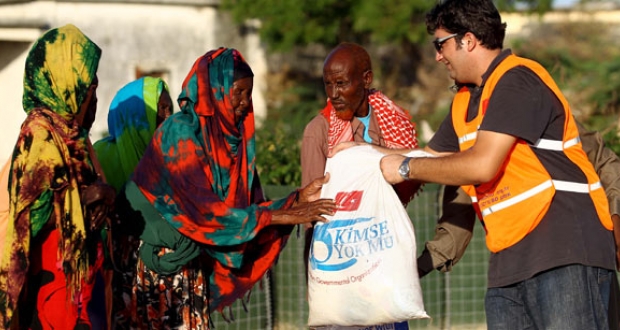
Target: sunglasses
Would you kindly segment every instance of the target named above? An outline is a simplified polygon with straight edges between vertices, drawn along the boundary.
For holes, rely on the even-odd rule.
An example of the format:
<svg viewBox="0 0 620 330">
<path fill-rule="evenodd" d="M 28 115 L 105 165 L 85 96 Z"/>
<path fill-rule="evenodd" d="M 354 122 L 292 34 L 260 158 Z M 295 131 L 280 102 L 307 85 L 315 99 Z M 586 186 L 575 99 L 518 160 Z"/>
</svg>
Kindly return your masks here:
<svg viewBox="0 0 620 330">
<path fill-rule="evenodd" d="M 441 53 L 442 51 L 443 44 L 448 40 L 457 36 L 459 35 L 456 33 L 449 35 L 442 38 L 437 39 L 433 40 L 433 43 L 435 48 L 438 53 Z"/>
</svg>

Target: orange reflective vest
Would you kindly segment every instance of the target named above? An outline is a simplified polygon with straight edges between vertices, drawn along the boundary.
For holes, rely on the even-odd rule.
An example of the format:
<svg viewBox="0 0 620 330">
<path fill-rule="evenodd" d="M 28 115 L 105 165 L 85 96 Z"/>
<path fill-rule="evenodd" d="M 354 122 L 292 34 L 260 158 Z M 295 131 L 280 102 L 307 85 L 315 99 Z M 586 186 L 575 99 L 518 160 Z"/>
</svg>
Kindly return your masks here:
<svg viewBox="0 0 620 330">
<path fill-rule="evenodd" d="M 470 95 L 468 88 L 461 88 L 454 98 L 452 108 L 452 121 L 459 140 L 459 147 L 461 151 L 467 150 L 475 144 L 478 129 L 483 119 L 489 99 L 497 83 L 504 73 L 517 66 L 525 66 L 534 72 L 554 93 L 561 102 L 565 112 L 564 134 L 562 141 L 542 139 L 531 145 L 521 139 L 517 141 L 495 178 L 489 182 L 476 186 L 462 186 L 471 197 L 479 217 L 482 221 L 486 232 L 486 242 L 490 251 L 498 252 L 517 243 L 538 225 L 546 213 L 557 190 L 589 194 L 595 206 L 600 220 L 604 227 L 609 230 L 613 229 L 607 198 L 598 176 L 582 148 L 577 127 L 566 100 L 547 71 L 539 64 L 530 60 L 511 55 L 502 61 L 488 78 L 482 92 L 477 117 L 467 123 L 467 115 Z M 560 151 L 583 171 L 589 183 L 582 183 L 554 180 L 541 163 L 531 148 Z"/>
</svg>

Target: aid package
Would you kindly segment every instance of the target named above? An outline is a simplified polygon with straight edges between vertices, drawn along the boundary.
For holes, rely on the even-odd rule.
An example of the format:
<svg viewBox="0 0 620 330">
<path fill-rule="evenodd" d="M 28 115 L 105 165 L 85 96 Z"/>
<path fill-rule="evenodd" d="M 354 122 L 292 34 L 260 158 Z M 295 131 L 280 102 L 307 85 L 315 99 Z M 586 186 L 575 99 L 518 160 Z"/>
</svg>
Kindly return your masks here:
<svg viewBox="0 0 620 330">
<path fill-rule="evenodd" d="M 330 173 L 330 181 L 322 187 L 321 198 L 334 198 L 340 207 L 335 215 L 327 217 L 329 222 L 315 224 L 308 263 L 308 286 L 309 316 L 308 323 L 309 327 L 335 326 L 369 326 L 383 324 L 392 324 L 418 318 L 429 318 L 424 308 L 416 261 L 416 242 L 414 228 L 405 209 L 390 184 L 385 181 L 380 170 L 380 160 L 384 155 L 370 146 L 355 146 L 340 152 L 326 162 L 326 172 Z M 429 155 L 421 151 L 415 151 L 408 155 L 413 157 Z"/>
</svg>

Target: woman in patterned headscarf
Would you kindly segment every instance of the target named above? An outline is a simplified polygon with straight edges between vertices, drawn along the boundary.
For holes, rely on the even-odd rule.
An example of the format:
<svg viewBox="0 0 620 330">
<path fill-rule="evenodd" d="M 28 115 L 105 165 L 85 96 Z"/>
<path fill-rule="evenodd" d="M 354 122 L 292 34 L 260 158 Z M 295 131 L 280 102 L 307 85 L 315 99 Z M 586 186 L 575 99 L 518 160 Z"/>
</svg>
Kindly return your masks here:
<svg viewBox="0 0 620 330">
<path fill-rule="evenodd" d="M 254 118 L 251 99 L 253 80 L 252 71 L 239 52 L 233 49 L 220 48 L 209 52 L 197 60 L 183 83 L 183 90 L 178 99 L 181 111 L 168 118 L 157 131 L 124 191 L 127 201 L 135 212 L 129 216 L 121 215 L 121 222 L 129 223 L 143 241 L 139 253 L 138 272 L 131 292 L 127 292 L 126 310 L 116 314 L 117 328 L 132 326 L 142 329 L 208 329 L 208 316 L 212 310 L 221 310 L 243 296 L 265 273 L 274 263 L 285 243 L 294 224 L 325 220 L 324 214 L 333 214 L 336 206 L 332 200 L 308 201 L 317 195 L 325 177 L 279 201 L 265 203 L 255 167 Z M 136 224 L 135 217 L 141 213 L 144 223 Z"/>
<path fill-rule="evenodd" d="M 27 114 L 13 153 L 9 183 L 10 200 L 8 225 L 0 272 L 0 315 L 3 327 L 42 329 L 90 329 L 91 321 L 87 312 L 94 284 L 94 277 L 102 260 L 102 245 L 98 229 L 114 199 L 114 192 L 111 187 L 97 182 L 98 177 L 88 137 L 88 132 L 94 120 L 96 105 L 97 69 L 101 50 L 73 25 L 67 25 L 47 32 L 34 44 L 27 57 L 24 81 L 23 108 Z"/>
<path fill-rule="evenodd" d="M 172 114 L 172 102 L 167 85 L 161 78 L 143 77 L 129 83 L 118 91 L 111 103 L 108 115 L 108 136 L 94 143 L 93 147 L 99 160 L 107 182 L 115 188 L 117 193 L 130 177 L 151 140 L 156 128 L 168 117 Z M 112 292 L 111 298 L 116 299 L 122 299 L 122 292 L 130 287 L 135 274 L 135 266 L 137 259 L 138 239 L 122 235 L 114 236 L 113 244 L 106 249 L 105 278 L 111 284 L 109 288 Z M 109 310 L 113 309 L 114 302 L 110 300 L 108 304 Z M 114 269 L 120 272 L 114 273 Z"/>
<path fill-rule="evenodd" d="M 143 77 L 126 85 L 118 91 L 111 103 L 108 115 L 108 136 L 96 142 L 93 146 L 104 171 L 107 182 L 113 186 L 118 191 L 130 177 L 151 140 L 156 128 L 172 113 L 172 103 L 167 85 L 161 78 Z"/>
</svg>

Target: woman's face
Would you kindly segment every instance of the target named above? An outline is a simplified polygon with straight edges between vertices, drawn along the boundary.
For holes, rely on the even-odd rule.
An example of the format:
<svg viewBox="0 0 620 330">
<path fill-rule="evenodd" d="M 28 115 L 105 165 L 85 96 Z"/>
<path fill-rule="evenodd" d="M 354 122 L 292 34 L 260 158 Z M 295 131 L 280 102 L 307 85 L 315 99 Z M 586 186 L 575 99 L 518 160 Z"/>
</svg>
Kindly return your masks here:
<svg viewBox="0 0 620 330">
<path fill-rule="evenodd" d="M 168 91 L 164 89 L 162 92 L 158 101 L 157 108 L 156 123 L 156 127 L 159 127 L 163 121 L 172 115 L 172 101 Z"/>
<path fill-rule="evenodd" d="M 250 109 L 250 107 L 252 100 L 251 98 L 253 86 L 253 77 L 245 77 L 237 80 L 233 82 L 232 99 L 232 105 L 234 113 L 235 119 L 235 123 L 238 124 L 242 121 L 245 116 Z"/>
</svg>

